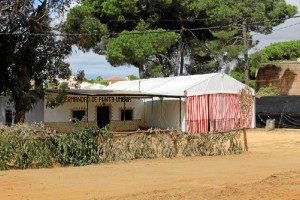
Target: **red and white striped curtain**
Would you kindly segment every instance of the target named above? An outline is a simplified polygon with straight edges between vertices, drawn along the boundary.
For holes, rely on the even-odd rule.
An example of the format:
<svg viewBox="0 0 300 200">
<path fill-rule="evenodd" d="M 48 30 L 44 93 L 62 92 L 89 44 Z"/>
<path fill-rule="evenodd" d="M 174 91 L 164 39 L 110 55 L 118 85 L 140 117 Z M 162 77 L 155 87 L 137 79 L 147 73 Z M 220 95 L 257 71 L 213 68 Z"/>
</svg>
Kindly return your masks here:
<svg viewBox="0 0 300 200">
<path fill-rule="evenodd" d="M 240 126 L 240 120 L 241 120 L 239 108 L 239 100 L 237 95 L 235 94 L 214 94 L 209 96 L 209 101 L 210 117 L 209 115 L 210 121 L 210 130 L 213 131 L 226 131 L 236 129 Z"/>
<path fill-rule="evenodd" d="M 186 98 L 187 110 L 187 121 L 188 131 L 192 133 L 204 133 L 208 132 L 208 95 L 203 95 L 199 96 L 191 96 Z"/>
<path fill-rule="evenodd" d="M 235 129 L 243 127 L 242 122 L 243 122 L 242 115 L 241 111 L 239 107 L 239 100 L 237 94 L 213 94 L 209 95 L 204 95 L 187 97 L 187 119 L 188 131 L 194 133 L 205 133 L 209 131 L 226 131 Z M 251 128 L 252 116 L 252 105 L 247 115 L 248 119 L 245 126 L 247 128 Z"/>
</svg>

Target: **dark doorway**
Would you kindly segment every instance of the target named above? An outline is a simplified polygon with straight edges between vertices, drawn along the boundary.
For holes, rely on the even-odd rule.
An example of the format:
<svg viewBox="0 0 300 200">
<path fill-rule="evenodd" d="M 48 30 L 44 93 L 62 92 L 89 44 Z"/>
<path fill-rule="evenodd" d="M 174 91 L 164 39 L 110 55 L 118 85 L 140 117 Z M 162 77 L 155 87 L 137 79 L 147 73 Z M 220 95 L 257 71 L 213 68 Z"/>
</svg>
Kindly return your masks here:
<svg viewBox="0 0 300 200">
<path fill-rule="evenodd" d="M 5 124 L 8 126 L 11 126 L 12 124 L 13 117 L 12 114 L 12 110 L 5 110 L 5 114 L 6 122 Z"/>
<path fill-rule="evenodd" d="M 110 123 L 110 111 L 109 106 L 99 106 L 101 107 L 97 107 L 97 123 L 98 127 L 102 128 L 108 124 Z"/>
</svg>

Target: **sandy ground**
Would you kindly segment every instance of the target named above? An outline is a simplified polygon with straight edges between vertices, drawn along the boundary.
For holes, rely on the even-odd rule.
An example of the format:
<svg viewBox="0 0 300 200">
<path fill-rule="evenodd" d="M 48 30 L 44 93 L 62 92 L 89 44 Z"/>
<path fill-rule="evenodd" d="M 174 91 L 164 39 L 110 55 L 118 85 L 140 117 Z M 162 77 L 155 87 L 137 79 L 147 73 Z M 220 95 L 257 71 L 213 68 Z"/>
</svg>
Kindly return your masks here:
<svg viewBox="0 0 300 200">
<path fill-rule="evenodd" d="M 79 167 L 0 171 L 0 199 L 33 200 L 61 199 L 97 200 L 103 199 L 107 200 L 124 199 L 144 200 L 149 199 L 165 200 L 198 199 L 247 199 L 251 200 L 282 199 L 300 200 L 300 130 L 276 130 L 267 132 L 263 129 L 248 130 L 249 152 L 238 155 L 194 157 L 167 159 L 141 160 L 126 162 Z"/>
</svg>

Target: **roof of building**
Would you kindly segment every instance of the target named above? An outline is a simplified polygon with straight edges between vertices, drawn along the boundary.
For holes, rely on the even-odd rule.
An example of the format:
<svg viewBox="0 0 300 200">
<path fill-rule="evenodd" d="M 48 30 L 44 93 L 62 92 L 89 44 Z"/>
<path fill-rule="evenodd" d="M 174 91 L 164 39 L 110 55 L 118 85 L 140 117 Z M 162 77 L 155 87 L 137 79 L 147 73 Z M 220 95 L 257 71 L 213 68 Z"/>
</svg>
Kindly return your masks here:
<svg viewBox="0 0 300 200">
<path fill-rule="evenodd" d="M 128 79 L 126 79 L 118 76 L 115 76 L 108 78 L 102 80 L 107 81 L 124 81 Z"/>
</svg>

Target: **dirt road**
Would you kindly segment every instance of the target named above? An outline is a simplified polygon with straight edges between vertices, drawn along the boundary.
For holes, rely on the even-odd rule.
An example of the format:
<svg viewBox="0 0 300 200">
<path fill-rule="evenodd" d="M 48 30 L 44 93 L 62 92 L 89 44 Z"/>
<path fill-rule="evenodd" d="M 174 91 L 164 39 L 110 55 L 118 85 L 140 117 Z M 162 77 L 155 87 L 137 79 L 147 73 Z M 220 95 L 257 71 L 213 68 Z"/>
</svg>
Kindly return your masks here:
<svg viewBox="0 0 300 200">
<path fill-rule="evenodd" d="M 262 129 L 259 130 L 248 130 L 249 151 L 239 155 L 233 155 L 209 157 L 194 157 L 166 159 L 142 160 L 80 167 L 22 170 L 0 171 L 0 199 L 31 200 L 39 199 L 48 200 L 56 199 L 98 200 L 131 199 L 138 200 L 153 199 L 164 200 L 199 199 L 258 199 L 262 200 L 271 199 L 300 199 L 300 130 L 278 130 L 267 132 Z"/>
</svg>

